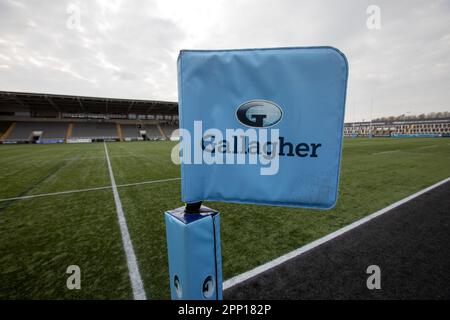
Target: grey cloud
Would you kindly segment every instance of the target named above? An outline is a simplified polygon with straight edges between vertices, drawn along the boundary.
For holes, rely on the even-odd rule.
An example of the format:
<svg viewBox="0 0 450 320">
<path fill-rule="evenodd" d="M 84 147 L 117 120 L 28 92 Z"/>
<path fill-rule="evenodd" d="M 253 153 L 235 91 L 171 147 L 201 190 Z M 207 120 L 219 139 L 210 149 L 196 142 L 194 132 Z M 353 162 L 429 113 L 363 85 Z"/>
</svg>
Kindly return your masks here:
<svg viewBox="0 0 450 320">
<path fill-rule="evenodd" d="M 81 31 L 66 28 L 69 1 L 38 1 L 0 0 L 0 90 L 16 90 L 101 96 L 153 99 L 176 100 L 176 58 L 180 48 L 232 48 L 288 46 L 332 45 L 340 49 L 347 55 L 350 66 L 347 112 L 346 120 L 360 120 L 364 118 L 400 114 L 409 111 L 413 113 L 449 110 L 450 57 L 450 4 L 447 0 L 413 1 L 364 0 L 340 1 L 254 0 L 217 2 L 207 14 L 213 21 L 203 22 L 194 10 L 188 13 L 182 12 L 178 5 L 172 7 L 173 14 L 160 15 L 159 2 L 147 1 L 111 1 L 117 5 L 109 10 L 99 1 L 81 0 L 72 2 L 80 7 Z M 373 3 L 381 8 L 381 30 L 368 30 L 366 26 L 366 8 Z M 211 3 L 206 0 L 200 7 L 207 11 Z"/>
<path fill-rule="evenodd" d="M 116 12 L 103 11 L 95 2 L 80 2 L 81 31 L 67 28 L 66 23 L 69 15 L 66 10 L 69 2 L 58 1 L 24 2 L 22 7 L 18 7 L 7 1 L 1 3 L 2 15 L 6 13 L 9 18 L 0 20 L 0 65 L 6 63 L 10 68 L 0 74 L 1 90 L 14 90 L 35 91 L 136 98 L 176 99 L 175 92 L 169 89 L 162 90 L 159 86 L 152 87 L 146 79 L 152 76 L 167 84 L 176 78 L 174 66 L 168 73 L 165 65 L 174 65 L 173 59 L 168 53 L 176 50 L 175 46 L 182 38 L 182 33 L 176 25 L 151 14 L 153 5 L 141 2 L 125 6 Z M 2 61 L 2 56 L 8 57 L 9 61 Z M 33 21 L 34 28 L 29 25 L 29 21 Z"/>
</svg>

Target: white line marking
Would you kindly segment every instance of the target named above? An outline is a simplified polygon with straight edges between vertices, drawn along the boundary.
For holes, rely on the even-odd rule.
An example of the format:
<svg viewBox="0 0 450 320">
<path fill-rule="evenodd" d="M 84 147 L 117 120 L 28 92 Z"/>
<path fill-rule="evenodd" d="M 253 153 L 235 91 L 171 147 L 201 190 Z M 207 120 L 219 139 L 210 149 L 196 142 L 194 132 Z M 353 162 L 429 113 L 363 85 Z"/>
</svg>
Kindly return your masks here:
<svg viewBox="0 0 450 320">
<path fill-rule="evenodd" d="M 338 237 L 347 232 L 391 210 L 425 193 L 437 187 L 450 181 L 450 177 L 449 177 L 431 186 L 409 196 L 386 207 L 361 219 L 354 222 L 338 230 L 286 254 L 264 264 L 227 280 L 223 284 L 223 291 L 256 276 L 281 264 L 302 254 L 327 242 Z"/>
<path fill-rule="evenodd" d="M 174 181 L 182 179 L 180 178 L 167 178 L 169 179 L 156 180 L 152 180 L 140 182 L 125 184 L 118 185 L 117 187 L 125 187 L 142 185 L 147 184 L 158 183 Z"/>
<path fill-rule="evenodd" d="M 392 150 L 390 151 L 386 151 L 373 153 L 373 155 L 377 155 L 384 154 L 393 153 L 400 152 L 400 150 Z"/>
<path fill-rule="evenodd" d="M 112 187 L 119 224 L 122 237 L 123 246 L 126 254 L 127 263 L 128 267 L 129 275 L 132 287 L 134 299 L 137 300 L 147 300 L 141 276 L 139 270 L 136 257 L 134 251 L 128 229 L 120 198 L 118 192 L 109 157 L 107 147 L 104 141 L 104 146 L 107 163 L 112 186 Z"/>
<path fill-rule="evenodd" d="M 28 199 L 33 198 L 51 196 L 64 195 L 68 194 L 86 192 L 100 190 L 109 189 L 113 186 L 100 186 L 102 187 L 97 187 L 82 189 L 69 190 L 57 192 L 31 195 L 16 197 L 0 199 L 0 202 Z M 117 188 L 126 187 L 136 186 L 140 185 L 167 182 L 179 180 L 182 178 L 170 178 L 168 179 L 155 180 L 151 180 L 140 182 L 132 183 L 117 185 Z"/>
<path fill-rule="evenodd" d="M 121 155 L 123 154 L 118 154 L 116 155 L 111 155 L 110 158 L 130 157 L 137 157 L 135 158 L 143 157 L 147 157 L 144 155 L 140 155 L 132 154 L 126 155 L 128 154 Z M 91 157 L 86 157 L 80 158 L 81 161 L 88 160 L 104 159 L 104 157 L 100 156 L 95 156 Z M 70 158 L 66 158 L 60 160 L 67 161 L 74 159 L 74 157 Z"/>
<path fill-rule="evenodd" d="M 86 189 L 70 190 L 58 192 L 32 195 L 16 197 L 0 199 L 0 202 L 12 201 L 16 200 L 20 200 L 33 198 L 51 196 L 68 194 L 75 193 L 90 191 L 106 189 L 110 189 L 112 187 L 110 186 L 105 186 L 103 187 L 98 187 Z"/>
</svg>

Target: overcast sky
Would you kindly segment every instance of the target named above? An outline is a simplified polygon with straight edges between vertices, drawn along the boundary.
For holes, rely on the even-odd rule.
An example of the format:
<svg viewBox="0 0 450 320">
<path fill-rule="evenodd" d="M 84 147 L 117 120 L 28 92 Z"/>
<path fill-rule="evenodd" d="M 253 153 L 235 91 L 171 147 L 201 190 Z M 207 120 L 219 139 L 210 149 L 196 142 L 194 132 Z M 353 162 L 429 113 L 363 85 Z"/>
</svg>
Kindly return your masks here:
<svg viewBox="0 0 450 320">
<path fill-rule="evenodd" d="M 140 99 L 177 100 L 176 59 L 180 49 L 245 48 L 257 47 L 331 45 L 343 51 L 349 60 L 350 72 L 346 112 L 346 121 L 359 120 L 388 115 L 415 114 L 437 111 L 450 111 L 450 0 L 347 1 L 251 0 L 189 0 L 181 1 L 119 0 L 41 1 L 0 0 L 0 90 L 22 91 Z M 374 11 L 367 12 L 368 5 L 376 5 L 380 10 L 379 21 Z M 375 30 L 378 20 L 380 28 Z"/>
</svg>

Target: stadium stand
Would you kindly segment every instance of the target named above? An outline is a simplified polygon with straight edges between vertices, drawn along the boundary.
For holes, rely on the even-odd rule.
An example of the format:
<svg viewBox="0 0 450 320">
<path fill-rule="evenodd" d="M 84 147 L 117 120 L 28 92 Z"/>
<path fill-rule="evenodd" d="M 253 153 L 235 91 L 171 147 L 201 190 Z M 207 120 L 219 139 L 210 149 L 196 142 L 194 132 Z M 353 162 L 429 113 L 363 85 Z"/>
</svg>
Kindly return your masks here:
<svg viewBox="0 0 450 320">
<path fill-rule="evenodd" d="M 393 137 L 397 136 L 406 137 L 410 136 L 411 137 L 433 137 L 448 136 L 450 133 L 450 118 L 439 118 L 435 119 L 400 120 L 388 121 L 359 122 L 349 123 L 345 123 L 344 128 L 344 136 L 349 137 L 363 136 L 386 137 Z"/>
<path fill-rule="evenodd" d="M 62 122 L 16 122 L 16 123 L 9 135 L 5 137 L 4 141 L 9 142 L 44 142 L 48 143 L 53 142 L 62 142 L 64 141 L 68 125 L 68 123 Z"/>
<path fill-rule="evenodd" d="M 11 122 L 4 121 L 0 121 L 0 137 L 2 137 L 2 136 L 8 129 L 11 123 Z"/>
<path fill-rule="evenodd" d="M 74 123 L 72 131 L 72 139 L 83 138 L 87 138 L 95 140 L 117 140 L 119 137 L 116 127 L 115 123 L 99 123 L 82 122 L 78 123 Z"/>
<path fill-rule="evenodd" d="M 178 123 L 178 106 L 176 102 L 88 97 L 32 93 L 10 92 L 0 91 L 0 143 L 25 143 L 86 142 L 108 140 L 160 140 L 168 138 L 159 125 L 161 123 Z"/>
<path fill-rule="evenodd" d="M 174 131 L 179 128 L 178 124 L 162 124 L 160 125 L 165 134 L 168 138 L 172 137 Z"/>
<path fill-rule="evenodd" d="M 147 138 L 150 140 L 162 140 L 166 138 L 161 134 L 161 133 L 157 127 L 156 125 L 146 124 L 147 125 L 142 125 L 140 130 L 145 130 Z"/>
<path fill-rule="evenodd" d="M 145 124 L 139 123 L 137 124 L 121 124 L 122 133 L 124 141 L 137 140 L 161 140 L 165 139 L 165 138 L 158 129 L 156 124 Z"/>
<path fill-rule="evenodd" d="M 41 139 L 64 139 L 66 134 L 67 130 L 69 124 L 66 122 L 47 122 L 43 123 L 40 123 L 41 125 L 42 136 Z"/>
<path fill-rule="evenodd" d="M 160 132 L 156 125 L 150 124 L 144 124 L 138 123 L 140 124 L 121 124 L 122 133 L 124 141 L 137 140 L 161 140 L 166 139 Z"/>
<path fill-rule="evenodd" d="M 128 139 L 132 140 L 136 140 L 142 137 L 140 133 L 140 128 L 139 130 L 136 124 L 130 124 L 132 125 L 126 124 L 121 124 L 122 133 L 123 139 L 127 140 Z"/>
<path fill-rule="evenodd" d="M 15 126 L 12 131 L 7 138 L 6 141 L 30 141 L 32 138 L 31 134 L 35 131 L 39 131 L 39 123 L 29 122 L 17 122 Z"/>
</svg>

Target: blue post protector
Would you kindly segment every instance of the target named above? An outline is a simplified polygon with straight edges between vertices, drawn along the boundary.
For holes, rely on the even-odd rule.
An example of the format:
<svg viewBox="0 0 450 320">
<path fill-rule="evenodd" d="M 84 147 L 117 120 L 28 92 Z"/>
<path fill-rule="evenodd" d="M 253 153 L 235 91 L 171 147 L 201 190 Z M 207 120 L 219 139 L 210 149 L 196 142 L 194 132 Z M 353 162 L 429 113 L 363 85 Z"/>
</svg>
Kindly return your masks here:
<svg viewBox="0 0 450 320">
<path fill-rule="evenodd" d="M 185 206 L 165 212 L 165 218 L 168 253 L 170 282 L 171 296 L 172 300 L 222 300 L 222 269 L 220 235 L 220 216 L 219 212 L 202 205 L 198 213 L 185 213 Z"/>
</svg>

